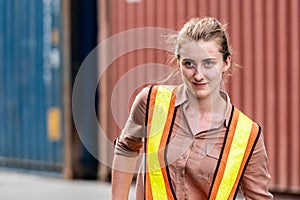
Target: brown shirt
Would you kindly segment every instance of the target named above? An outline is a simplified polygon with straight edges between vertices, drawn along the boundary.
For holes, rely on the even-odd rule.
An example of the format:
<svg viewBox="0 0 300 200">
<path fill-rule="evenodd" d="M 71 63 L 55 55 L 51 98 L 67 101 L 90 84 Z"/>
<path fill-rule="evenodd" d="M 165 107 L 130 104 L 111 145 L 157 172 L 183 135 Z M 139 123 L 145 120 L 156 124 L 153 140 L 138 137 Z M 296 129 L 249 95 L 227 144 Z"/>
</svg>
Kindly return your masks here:
<svg viewBox="0 0 300 200">
<path fill-rule="evenodd" d="M 215 116 L 211 119 L 199 123 L 198 119 L 200 114 L 195 107 L 195 100 L 187 90 L 184 85 L 180 85 L 177 92 L 175 105 L 178 107 L 171 135 L 171 139 L 168 148 L 167 157 L 169 170 L 172 184 L 178 200 L 207 199 L 208 194 L 212 181 L 217 163 L 222 147 L 232 108 L 228 95 L 223 91 L 220 92 L 222 96 L 227 102 L 225 116 Z M 268 183 L 270 179 L 270 175 L 267 169 L 267 156 L 262 135 L 261 135 L 256 145 L 241 181 L 237 197 L 237 199 L 258 200 L 264 200 L 273 199 L 272 194 L 268 192 Z M 149 88 L 147 87 L 138 94 L 131 109 L 130 115 L 120 137 L 118 138 L 115 149 L 115 153 L 122 156 L 138 156 L 143 143 L 145 115 L 146 111 L 146 104 Z M 138 200 L 143 199 L 143 166 L 141 166 L 137 177 L 136 196 Z M 140 156 L 142 155 L 143 151 L 141 151 Z"/>
</svg>

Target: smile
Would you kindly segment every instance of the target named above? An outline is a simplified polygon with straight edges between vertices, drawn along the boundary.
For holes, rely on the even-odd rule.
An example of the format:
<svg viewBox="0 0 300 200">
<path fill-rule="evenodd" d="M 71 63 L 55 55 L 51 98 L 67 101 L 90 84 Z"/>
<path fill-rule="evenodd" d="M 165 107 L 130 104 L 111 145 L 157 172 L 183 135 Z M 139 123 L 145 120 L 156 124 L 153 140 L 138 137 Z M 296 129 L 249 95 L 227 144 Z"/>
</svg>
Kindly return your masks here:
<svg viewBox="0 0 300 200">
<path fill-rule="evenodd" d="M 203 87 L 207 85 L 207 83 L 193 83 L 194 86 L 198 88 L 199 87 Z"/>
</svg>

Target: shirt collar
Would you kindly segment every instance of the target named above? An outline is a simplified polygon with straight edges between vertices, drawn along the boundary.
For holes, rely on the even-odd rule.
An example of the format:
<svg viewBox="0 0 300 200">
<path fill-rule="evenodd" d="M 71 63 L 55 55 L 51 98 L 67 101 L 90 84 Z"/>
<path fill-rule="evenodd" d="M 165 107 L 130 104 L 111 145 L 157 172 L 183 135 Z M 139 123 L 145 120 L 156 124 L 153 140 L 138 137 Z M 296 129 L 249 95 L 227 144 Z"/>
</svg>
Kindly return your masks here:
<svg viewBox="0 0 300 200">
<path fill-rule="evenodd" d="M 225 119 L 224 118 L 225 122 L 225 126 L 228 127 L 231 115 L 232 107 L 233 109 L 230 98 L 227 92 L 223 90 L 220 91 L 222 97 L 224 98 L 226 102 L 226 106 Z"/>
<path fill-rule="evenodd" d="M 188 101 L 188 97 L 187 90 L 186 86 L 184 84 L 180 84 L 177 89 L 176 95 L 175 106 L 179 106 L 183 104 Z M 232 107 L 231 101 L 229 96 L 227 92 L 224 90 L 220 90 L 220 93 L 222 97 L 223 97 L 226 102 L 226 111 L 224 120 L 224 124 L 227 128 L 228 127 L 231 115 Z"/>
<path fill-rule="evenodd" d="M 186 92 L 186 86 L 183 84 L 182 84 L 178 86 L 176 94 L 175 106 L 178 106 L 186 102 L 188 99 Z"/>
</svg>

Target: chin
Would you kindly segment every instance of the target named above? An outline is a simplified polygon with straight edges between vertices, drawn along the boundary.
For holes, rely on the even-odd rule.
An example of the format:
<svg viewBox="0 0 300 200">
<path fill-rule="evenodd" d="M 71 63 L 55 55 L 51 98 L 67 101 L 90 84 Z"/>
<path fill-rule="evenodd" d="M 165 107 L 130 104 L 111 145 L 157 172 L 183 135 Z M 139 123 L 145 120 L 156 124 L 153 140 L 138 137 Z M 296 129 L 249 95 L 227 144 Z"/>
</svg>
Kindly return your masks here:
<svg viewBox="0 0 300 200">
<path fill-rule="evenodd" d="M 192 90 L 192 94 L 198 99 L 204 99 L 210 96 L 210 93 L 206 91 Z"/>
<path fill-rule="evenodd" d="M 200 100 L 201 99 L 205 99 L 211 95 L 203 94 L 196 94 L 196 98 Z"/>
</svg>

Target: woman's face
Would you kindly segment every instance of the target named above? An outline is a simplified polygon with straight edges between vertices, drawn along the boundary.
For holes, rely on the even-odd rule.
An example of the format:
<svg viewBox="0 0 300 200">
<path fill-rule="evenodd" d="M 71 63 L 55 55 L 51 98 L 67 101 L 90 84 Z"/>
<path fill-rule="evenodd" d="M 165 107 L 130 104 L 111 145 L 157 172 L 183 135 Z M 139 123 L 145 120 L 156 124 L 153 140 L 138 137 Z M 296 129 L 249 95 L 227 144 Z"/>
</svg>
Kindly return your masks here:
<svg viewBox="0 0 300 200">
<path fill-rule="evenodd" d="M 190 41 L 186 40 L 180 47 L 179 52 L 180 58 L 179 60 L 181 73 L 183 81 L 191 93 L 193 93 L 198 99 L 202 99 L 208 97 L 213 98 L 216 94 L 218 96 L 221 85 L 222 79 L 222 73 L 227 70 L 230 66 L 230 56 L 223 62 L 223 56 L 218 47 L 216 41 Z"/>
</svg>

